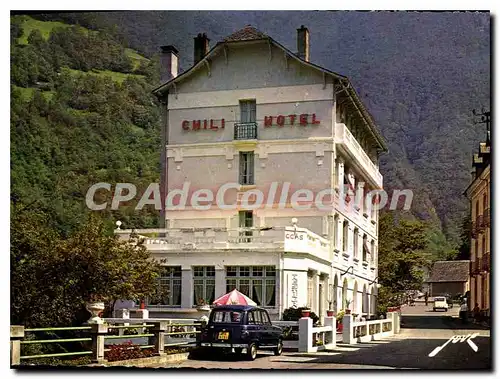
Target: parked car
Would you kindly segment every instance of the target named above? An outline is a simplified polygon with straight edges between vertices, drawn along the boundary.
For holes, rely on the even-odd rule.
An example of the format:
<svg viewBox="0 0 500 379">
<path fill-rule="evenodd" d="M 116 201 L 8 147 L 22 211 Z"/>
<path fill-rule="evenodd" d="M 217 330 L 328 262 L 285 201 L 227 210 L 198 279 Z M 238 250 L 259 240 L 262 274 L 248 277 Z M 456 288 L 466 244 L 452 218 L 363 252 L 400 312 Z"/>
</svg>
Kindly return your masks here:
<svg viewBox="0 0 500 379">
<path fill-rule="evenodd" d="M 433 311 L 435 311 L 438 309 L 443 309 L 444 311 L 448 311 L 448 305 L 447 298 L 443 296 L 439 296 L 434 298 Z"/>
<path fill-rule="evenodd" d="M 247 359 L 254 360 L 257 355 L 257 350 L 261 349 L 266 350 L 273 350 L 274 354 L 278 356 L 282 354 L 283 346 L 283 332 L 282 328 L 272 325 L 268 312 L 264 308 L 246 305 L 227 305 L 216 307 L 211 311 L 207 325 L 202 331 L 198 344 L 203 349 L 221 349 L 225 351 L 233 351 L 237 354 L 241 354 L 244 348 Z"/>
</svg>

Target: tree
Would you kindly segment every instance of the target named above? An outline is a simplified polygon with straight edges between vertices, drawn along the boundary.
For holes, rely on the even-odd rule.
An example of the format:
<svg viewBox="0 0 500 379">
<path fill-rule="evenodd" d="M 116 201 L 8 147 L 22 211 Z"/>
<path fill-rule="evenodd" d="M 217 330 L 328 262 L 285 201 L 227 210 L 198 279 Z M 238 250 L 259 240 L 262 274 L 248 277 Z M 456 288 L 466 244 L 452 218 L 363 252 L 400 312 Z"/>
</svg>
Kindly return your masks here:
<svg viewBox="0 0 500 379">
<path fill-rule="evenodd" d="M 45 212 L 15 204 L 11 219 L 11 322 L 31 327 L 81 325 L 89 316 L 84 304 L 92 297 L 99 297 L 106 301 L 108 314 L 118 299 L 138 300 L 151 294 L 156 290 L 160 266 L 158 262 L 153 260 L 143 244 L 137 238 L 121 241 L 106 229 L 105 223 L 94 215 L 90 216 L 86 224 L 68 238 L 64 239 L 54 231 L 50 224 L 50 219 Z"/>
<path fill-rule="evenodd" d="M 381 213 L 380 218 L 379 241 L 379 282 L 382 286 L 379 290 L 378 300 L 379 302 L 379 309 L 382 311 L 389 305 L 397 304 L 408 291 L 420 290 L 423 283 L 423 272 L 422 268 L 428 265 L 429 261 L 425 257 L 425 251 L 428 244 L 428 239 L 426 225 L 419 221 L 400 220 L 397 224 L 392 213 Z"/>
</svg>

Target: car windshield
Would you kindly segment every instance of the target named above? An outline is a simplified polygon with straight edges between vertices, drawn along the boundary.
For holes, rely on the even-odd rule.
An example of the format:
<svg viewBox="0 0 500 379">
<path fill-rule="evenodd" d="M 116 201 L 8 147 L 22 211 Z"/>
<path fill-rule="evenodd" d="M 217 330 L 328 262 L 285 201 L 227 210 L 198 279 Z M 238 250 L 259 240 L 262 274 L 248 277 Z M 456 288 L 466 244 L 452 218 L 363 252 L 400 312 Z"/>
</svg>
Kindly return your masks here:
<svg viewBox="0 0 500 379">
<path fill-rule="evenodd" d="M 446 301 L 444 297 L 437 297 L 433 300 L 436 301 Z"/>
<path fill-rule="evenodd" d="M 214 310 L 213 313 L 212 318 L 212 322 L 215 323 L 233 323 L 237 324 L 241 323 L 242 317 L 242 312 L 238 311 L 226 310 Z"/>
</svg>

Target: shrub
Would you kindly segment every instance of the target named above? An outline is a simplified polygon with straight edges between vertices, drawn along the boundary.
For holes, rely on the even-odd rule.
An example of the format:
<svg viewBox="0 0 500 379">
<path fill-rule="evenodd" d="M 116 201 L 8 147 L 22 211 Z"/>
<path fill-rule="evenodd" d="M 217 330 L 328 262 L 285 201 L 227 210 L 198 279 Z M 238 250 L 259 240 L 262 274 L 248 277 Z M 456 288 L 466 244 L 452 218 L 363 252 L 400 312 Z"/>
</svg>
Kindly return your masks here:
<svg viewBox="0 0 500 379">
<path fill-rule="evenodd" d="M 309 309 L 306 307 L 303 307 L 299 308 L 289 308 L 283 311 L 283 317 L 282 317 L 284 321 L 298 321 L 302 316 L 302 310 L 304 310 Z M 319 318 L 315 313 L 311 311 L 310 314 L 310 318 L 312 318 L 313 322 L 313 324 L 317 324 L 319 320 Z"/>
<path fill-rule="evenodd" d="M 151 348 L 149 349 L 141 349 L 139 345 L 135 345 L 130 342 L 126 343 L 117 345 L 110 345 L 109 348 L 110 350 L 105 353 L 105 357 L 109 362 L 125 360 L 142 358 L 151 357 L 155 355 L 155 350 Z"/>
<path fill-rule="evenodd" d="M 337 323 L 342 323 L 344 315 L 345 315 L 345 310 L 341 310 L 337 313 L 336 318 Z"/>
</svg>

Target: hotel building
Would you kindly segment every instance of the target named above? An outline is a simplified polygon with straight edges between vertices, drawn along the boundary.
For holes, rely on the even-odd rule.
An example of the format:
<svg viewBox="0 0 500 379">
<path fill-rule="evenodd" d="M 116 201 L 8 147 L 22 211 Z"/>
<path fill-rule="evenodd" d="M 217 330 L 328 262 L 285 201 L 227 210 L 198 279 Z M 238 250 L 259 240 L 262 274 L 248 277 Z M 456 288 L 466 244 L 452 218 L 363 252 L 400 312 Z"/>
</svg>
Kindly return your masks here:
<svg viewBox="0 0 500 379">
<path fill-rule="evenodd" d="M 155 258 L 163 260 L 166 269 L 160 281 L 166 292 L 149 300 L 147 306 L 151 315 L 174 317 L 191 313 L 201 299 L 209 302 L 235 288 L 266 308 L 274 319 L 279 319 L 286 308 L 307 306 L 320 316 L 326 315 L 326 309 L 340 310 L 349 307 L 355 314 L 375 314 L 377 286 L 378 211 L 351 196 L 347 207 L 340 207 L 345 184 L 362 194 L 382 188 L 383 180 L 379 170 L 379 155 L 387 150 L 373 120 L 347 78 L 310 62 L 309 30 L 303 26 L 297 30 L 297 53 L 292 52 L 270 37 L 248 25 L 210 48 L 208 36 L 200 34 L 194 39 L 194 66 L 178 76 L 178 51 L 172 46 L 161 47 L 162 84 L 153 91 L 161 101 L 163 113 L 161 192 L 164 200 L 172 200 L 174 206 L 162 213 L 164 224 L 161 230 L 135 230 L 145 237 L 147 246 Z M 313 200 L 306 194 L 291 196 L 296 190 L 310 190 L 315 194 L 324 189 L 332 189 L 333 206 L 329 211 L 313 205 L 305 211 L 292 206 L 299 199 L 304 204 Z M 226 184 L 231 184 L 225 193 L 224 203 L 234 205 L 233 209 L 221 209 L 205 190 L 215 193 Z M 264 194 L 267 206 L 253 207 L 252 202 L 259 190 Z M 183 188 L 189 196 L 185 208 L 177 203 L 182 196 L 170 196 Z M 115 232 L 125 239 L 134 226 L 125 225 Z M 194 193 L 207 209 L 198 210 L 191 201 Z M 289 196 L 282 195 L 287 187 Z"/>
</svg>

